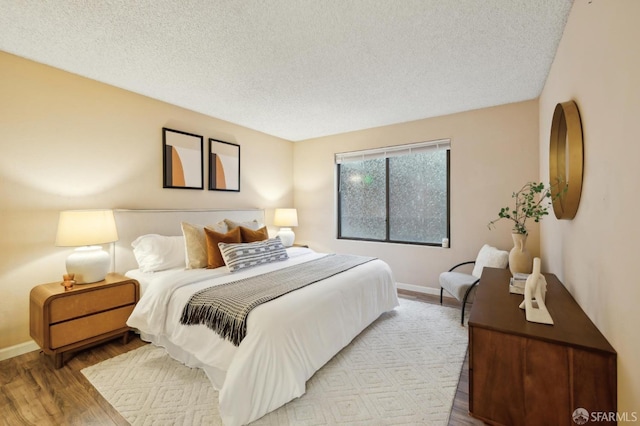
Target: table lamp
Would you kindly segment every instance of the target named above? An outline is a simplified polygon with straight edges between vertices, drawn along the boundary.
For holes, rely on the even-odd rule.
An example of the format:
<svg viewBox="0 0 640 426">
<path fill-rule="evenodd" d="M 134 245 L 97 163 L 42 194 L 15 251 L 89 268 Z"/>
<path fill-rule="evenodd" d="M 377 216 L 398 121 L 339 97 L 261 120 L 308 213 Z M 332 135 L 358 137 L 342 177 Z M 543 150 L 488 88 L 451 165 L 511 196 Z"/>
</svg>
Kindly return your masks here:
<svg viewBox="0 0 640 426">
<path fill-rule="evenodd" d="M 105 278 L 110 266 L 110 255 L 99 245 L 118 241 L 118 236 L 114 216 L 112 210 L 74 210 L 60 212 L 55 245 L 65 247 L 78 247 L 66 260 L 66 269 L 68 274 L 74 274 L 74 279 L 77 284 L 90 283 L 101 281 Z"/>
<path fill-rule="evenodd" d="M 295 234 L 290 227 L 298 226 L 297 211 L 295 208 L 279 208 L 275 210 L 274 219 L 274 225 L 281 227 L 277 235 L 281 240 L 285 247 L 289 247 L 293 245 L 295 238 Z"/>
</svg>

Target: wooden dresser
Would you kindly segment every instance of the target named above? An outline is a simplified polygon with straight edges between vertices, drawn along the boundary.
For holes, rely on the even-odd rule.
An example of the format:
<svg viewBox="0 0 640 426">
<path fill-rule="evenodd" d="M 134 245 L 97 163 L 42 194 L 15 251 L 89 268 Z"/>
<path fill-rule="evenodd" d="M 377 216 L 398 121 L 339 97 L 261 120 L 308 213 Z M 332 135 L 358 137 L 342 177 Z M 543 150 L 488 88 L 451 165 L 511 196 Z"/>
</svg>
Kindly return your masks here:
<svg viewBox="0 0 640 426">
<path fill-rule="evenodd" d="M 30 334 L 46 354 L 54 356 L 56 369 L 62 367 L 64 353 L 78 350 L 121 336 L 127 339 L 129 328 L 125 323 L 139 299 L 139 283 L 135 280 L 116 274 L 108 274 L 104 281 L 88 284 L 77 284 L 68 291 L 58 282 L 39 285 L 32 289 L 30 295 Z"/>
<path fill-rule="evenodd" d="M 555 275 L 546 274 L 547 288 L 546 303 L 555 325 L 544 325 L 526 321 L 524 311 L 518 308 L 524 296 L 509 293 L 510 272 L 504 269 L 484 268 L 469 318 L 469 408 L 472 416 L 494 425 L 574 425 L 573 412 L 580 407 L 590 412 L 615 412 L 617 408 L 617 369 L 616 352 L 582 310 Z"/>
</svg>

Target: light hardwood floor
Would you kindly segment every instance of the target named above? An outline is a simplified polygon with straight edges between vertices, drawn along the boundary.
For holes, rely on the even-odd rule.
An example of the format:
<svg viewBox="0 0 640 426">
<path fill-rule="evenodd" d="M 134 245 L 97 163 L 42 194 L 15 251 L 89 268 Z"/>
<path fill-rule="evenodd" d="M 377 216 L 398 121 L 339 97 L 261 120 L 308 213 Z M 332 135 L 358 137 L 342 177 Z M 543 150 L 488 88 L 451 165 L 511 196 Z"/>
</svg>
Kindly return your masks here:
<svg viewBox="0 0 640 426">
<path fill-rule="evenodd" d="M 120 339 L 78 352 L 69 358 L 62 369 L 55 369 L 52 360 L 38 351 L 32 352 L 0 362 L 0 425 L 128 425 L 125 420 L 91 385 L 80 371 L 85 367 L 95 364 L 146 344 L 136 336 L 125 345 Z M 450 418 L 449 425 L 481 425 L 484 424 L 468 415 L 468 365 L 466 359 L 461 374 Z M 438 297 L 403 291 L 399 296 L 428 303 L 439 303 Z M 455 301 L 447 300 L 447 304 L 459 307 Z"/>
</svg>

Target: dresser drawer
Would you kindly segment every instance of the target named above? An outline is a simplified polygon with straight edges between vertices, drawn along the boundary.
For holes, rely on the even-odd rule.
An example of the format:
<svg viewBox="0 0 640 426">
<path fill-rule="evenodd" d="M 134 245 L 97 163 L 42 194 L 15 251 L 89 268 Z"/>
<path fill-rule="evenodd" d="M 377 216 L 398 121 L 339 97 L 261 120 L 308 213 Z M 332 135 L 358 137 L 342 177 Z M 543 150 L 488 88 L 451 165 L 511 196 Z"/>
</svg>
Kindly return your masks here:
<svg viewBox="0 0 640 426">
<path fill-rule="evenodd" d="M 71 319 L 76 318 L 111 309 L 115 307 L 136 303 L 136 287 L 134 282 L 128 282 L 121 285 L 111 286 L 105 288 L 95 289 L 81 293 L 77 292 L 69 295 L 69 297 L 59 297 L 51 301 L 49 310 L 50 314 L 49 320 L 51 324 Z"/>
<path fill-rule="evenodd" d="M 55 349 L 106 333 L 121 329 L 126 328 L 126 321 L 134 308 L 134 304 L 116 309 L 52 325 L 50 329 L 50 349 Z"/>
</svg>

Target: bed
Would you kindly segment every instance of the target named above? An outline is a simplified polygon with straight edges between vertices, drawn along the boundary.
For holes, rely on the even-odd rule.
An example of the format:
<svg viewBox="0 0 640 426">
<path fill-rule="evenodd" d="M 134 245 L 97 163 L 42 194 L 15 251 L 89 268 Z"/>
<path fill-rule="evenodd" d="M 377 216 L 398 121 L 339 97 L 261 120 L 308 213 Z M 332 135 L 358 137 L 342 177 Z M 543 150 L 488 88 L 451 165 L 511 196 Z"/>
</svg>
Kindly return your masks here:
<svg viewBox="0 0 640 426">
<path fill-rule="evenodd" d="M 181 323 L 181 316 L 186 305 L 195 293 L 216 286 L 265 274 L 277 274 L 284 268 L 305 268 L 330 256 L 304 247 L 286 248 L 286 259 L 232 272 L 225 266 L 212 269 L 175 267 L 153 272 L 142 272 L 131 256 L 131 250 L 127 247 L 137 236 L 149 233 L 180 237 L 180 221 L 208 224 L 227 218 L 240 222 L 253 221 L 264 224 L 264 212 L 260 210 L 210 211 L 145 211 L 115 211 L 120 238 L 116 248 L 115 262 L 128 270 L 127 275 L 141 282 L 142 296 L 127 323 L 139 331 L 142 339 L 165 348 L 172 357 L 189 366 L 203 369 L 213 385 L 219 392 L 219 410 L 225 426 L 246 424 L 304 394 L 306 381 L 320 368 L 381 314 L 398 306 L 395 283 L 389 265 L 378 259 L 372 259 L 314 283 L 283 295 L 256 307 L 246 318 L 246 335 L 237 346 L 203 324 L 187 325 Z"/>
</svg>

